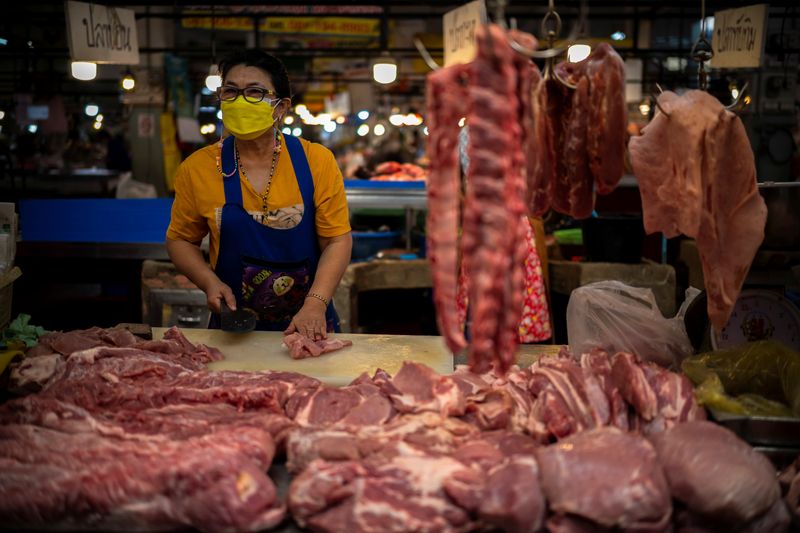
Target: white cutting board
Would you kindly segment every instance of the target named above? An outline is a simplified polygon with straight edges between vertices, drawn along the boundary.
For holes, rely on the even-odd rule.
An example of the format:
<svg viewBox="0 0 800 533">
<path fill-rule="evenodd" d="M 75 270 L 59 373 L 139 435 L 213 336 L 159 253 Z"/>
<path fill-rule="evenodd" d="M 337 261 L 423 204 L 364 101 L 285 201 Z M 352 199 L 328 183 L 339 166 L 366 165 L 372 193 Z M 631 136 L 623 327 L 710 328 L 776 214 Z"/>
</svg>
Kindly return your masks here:
<svg viewBox="0 0 800 533">
<path fill-rule="evenodd" d="M 282 347 L 283 334 L 279 332 L 264 332 L 230 333 L 219 330 L 199 329 L 181 329 L 182 333 L 193 343 L 199 343 L 218 348 L 225 356 L 225 360 L 209 364 L 211 370 L 239 370 L 246 371 L 275 370 L 296 372 L 317 378 L 330 385 L 339 386 L 345 385 L 364 372 L 372 375 L 376 369 L 380 368 L 394 375 L 406 360 L 419 362 L 427 365 L 440 374 L 453 373 L 453 356 L 448 351 L 441 337 L 432 336 L 350 334 L 333 334 L 337 338 L 352 340 L 353 346 L 322 356 L 298 360 L 292 359 L 286 348 Z M 152 332 L 154 339 L 161 339 L 166 329 L 153 327 Z"/>
</svg>

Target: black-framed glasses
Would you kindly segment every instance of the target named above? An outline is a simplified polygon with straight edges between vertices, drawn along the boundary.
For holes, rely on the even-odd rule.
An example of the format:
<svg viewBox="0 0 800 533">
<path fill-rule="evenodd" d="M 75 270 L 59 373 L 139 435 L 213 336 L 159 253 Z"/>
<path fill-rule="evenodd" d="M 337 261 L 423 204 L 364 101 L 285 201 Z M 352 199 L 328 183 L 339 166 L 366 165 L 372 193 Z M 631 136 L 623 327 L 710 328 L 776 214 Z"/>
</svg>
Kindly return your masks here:
<svg viewBox="0 0 800 533">
<path fill-rule="evenodd" d="M 274 91 L 265 89 L 258 87 L 248 87 L 241 89 L 231 86 L 222 86 L 217 91 L 218 98 L 222 101 L 234 101 L 241 94 L 248 103 L 256 103 L 260 102 L 269 96 L 277 99 L 277 95 Z"/>
</svg>

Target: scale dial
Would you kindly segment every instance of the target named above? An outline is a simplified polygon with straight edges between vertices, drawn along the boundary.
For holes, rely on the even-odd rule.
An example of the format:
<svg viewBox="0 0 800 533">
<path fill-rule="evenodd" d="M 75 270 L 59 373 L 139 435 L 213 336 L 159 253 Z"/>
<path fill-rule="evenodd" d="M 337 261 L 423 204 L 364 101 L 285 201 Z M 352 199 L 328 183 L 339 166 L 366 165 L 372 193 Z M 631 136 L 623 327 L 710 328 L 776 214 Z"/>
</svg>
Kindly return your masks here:
<svg viewBox="0 0 800 533">
<path fill-rule="evenodd" d="M 749 289 L 742 291 L 734 307 L 729 322 L 718 335 L 711 327 L 711 343 L 715 350 L 734 346 L 748 342 L 772 339 L 783 343 L 794 350 L 800 350 L 800 310 L 781 293 L 764 290 Z"/>
</svg>

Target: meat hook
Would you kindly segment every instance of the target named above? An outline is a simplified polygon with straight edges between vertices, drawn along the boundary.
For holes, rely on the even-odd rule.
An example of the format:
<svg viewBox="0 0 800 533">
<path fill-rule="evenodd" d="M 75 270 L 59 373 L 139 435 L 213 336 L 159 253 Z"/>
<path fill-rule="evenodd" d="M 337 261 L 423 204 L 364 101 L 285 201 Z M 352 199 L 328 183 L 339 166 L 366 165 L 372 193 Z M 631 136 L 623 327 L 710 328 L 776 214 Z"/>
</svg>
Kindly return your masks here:
<svg viewBox="0 0 800 533">
<path fill-rule="evenodd" d="M 544 80 L 553 78 L 566 87 L 575 90 L 577 86 L 563 79 L 554 68 L 553 64 L 555 58 L 566 50 L 564 48 L 558 49 L 554 49 L 554 42 L 561 32 L 562 26 L 562 21 L 560 16 L 554 6 L 554 0 L 548 0 L 548 9 L 541 22 L 541 35 L 547 35 L 548 49 L 542 52 L 558 51 L 559 54 L 553 52 L 545 56 L 545 65 L 543 75 Z M 576 34 L 577 30 L 577 25 L 572 33 Z M 582 12 L 584 4 L 582 2 Z M 569 36 L 573 38 L 574 34 Z"/>
<path fill-rule="evenodd" d="M 658 109 L 660 111 L 669 118 L 670 117 L 670 113 L 668 112 L 659 104 L 657 96 L 656 96 L 651 93 L 651 97 L 653 100 L 654 104 Z M 659 92 L 659 95 L 664 92 L 662 86 L 661 88 L 660 84 L 656 83 L 655 85 Z"/>
<path fill-rule="evenodd" d="M 701 15 L 699 35 L 691 50 L 690 55 L 694 60 L 698 62 L 698 85 L 701 90 L 707 91 L 708 85 L 708 74 L 705 68 L 705 62 L 711 60 L 714 54 L 712 44 L 706 39 L 705 8 L 705 0 L 701 0 Z"/>
<path fill-rule="evenodd" d="M 660 112 L 664 114 L 665 116 L 669 118 L 671 116 L 669 112 L 668 112 L 659 104 L 658 99 L 655 95 L 651 94 L 651 98 L 653 99 L 654 104 Z"/>
<path fill-rule="evenodd" d="M 425 62 L 430 69 L 435 71 L 441 68 L 436 62 L 430 54 L 424 45 L 419 38 L 415 37 L 413 41 L 415 46 Z"/>
</svg>

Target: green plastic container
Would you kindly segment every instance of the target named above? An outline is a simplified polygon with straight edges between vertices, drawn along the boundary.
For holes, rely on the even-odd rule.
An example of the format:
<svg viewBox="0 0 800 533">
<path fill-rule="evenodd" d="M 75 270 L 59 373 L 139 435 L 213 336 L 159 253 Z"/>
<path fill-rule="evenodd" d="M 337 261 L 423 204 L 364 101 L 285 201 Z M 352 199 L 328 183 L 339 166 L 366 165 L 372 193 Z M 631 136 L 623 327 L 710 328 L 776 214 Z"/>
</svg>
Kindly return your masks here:
<svg viewBox="0 0 800 533">
<path fill-rule="evenodd" d="M 557 230 L 552 233 L 558 245 L 570 245 L 579 246 L 583 245 L 583 233 L 581 228 L 573 228 L 569 229 Z"/>
</svg>

